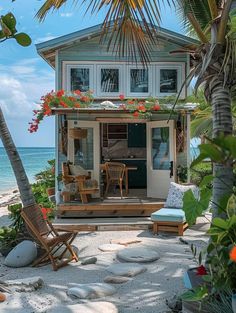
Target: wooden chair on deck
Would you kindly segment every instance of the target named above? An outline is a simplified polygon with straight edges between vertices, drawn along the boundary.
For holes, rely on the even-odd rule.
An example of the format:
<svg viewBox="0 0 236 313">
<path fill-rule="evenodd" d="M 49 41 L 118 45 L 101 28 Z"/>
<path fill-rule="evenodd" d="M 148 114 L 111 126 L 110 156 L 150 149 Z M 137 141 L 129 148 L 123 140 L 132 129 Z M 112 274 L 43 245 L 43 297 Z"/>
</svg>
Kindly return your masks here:
<svg viewBox="0 0 236 313">
<path fill-rule="evenodd" d="M 73 260 L 78 261 L 78 257 L 74 251 L 71 245 L 77 234 L 77 232 L 71 232 L 64 230 L 60 235 L 58 232 L 52 225 L 49 221 L 44 219 L 40 206 L 33 205 L 26 207 L 22 208 L 21 215 L 24 221 L 29 232 L 36 241 L 39 244 L 43 251 L 42 255 L 38 257 L 37 261 L 34 261 L 33 266 L 41 266 L 47 264 L 51 262 L 54 271 L 66 265 Z M 66 258 L 62 258 L 68 250 L 70 257 Z M 56 254 L 61 247 L 63 247 L 62 252 L 58 254 Z"/>
<path fill-rule="evenodd" d="M 126 165 L 122 163 L 116 162 L 107 162 L 105 163 L 106 175 L 106 187 L 105 196 L 107 196 L 108 191 L 111 184 L 116 185 L 118 185 L 120 189 L 121 198 L 123 198 L 123 192 L 122 187 L 125 171 Z"/>
<path fill-rule="evenodd" d="M 78 189 L 81 199 L 82 203 L 88 203 L 88 196 L 98 193 L 99 191 L 98 185 L 96 180 L 88 179 L 87 178 L 85 175 L 81 175 L 76 177 L 76 181 L 78 182 Z"/>
</svg>

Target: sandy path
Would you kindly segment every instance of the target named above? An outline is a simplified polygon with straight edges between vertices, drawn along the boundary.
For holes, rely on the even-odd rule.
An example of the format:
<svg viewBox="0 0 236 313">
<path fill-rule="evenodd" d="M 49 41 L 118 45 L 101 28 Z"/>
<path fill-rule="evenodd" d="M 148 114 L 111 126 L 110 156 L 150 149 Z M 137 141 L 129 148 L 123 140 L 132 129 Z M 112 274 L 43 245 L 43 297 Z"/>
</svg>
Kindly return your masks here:
<svg viewBox="0 0 236 313">
<path fill-rule="evenodd" d="M 133 278 L 133 280 L 121 285 L 115 285 L 117 292 L 112 296 L 103 298 L 100 300 L 111 302 L 119 307 L 119 313 L 164 313 L 169 312 L 164 301 L 183 291 L 183 273 L 190 266 L 195 265 L 193 261 L 189 246 L 181 243 L 178 237 L 166 235 L 153 236 L 149 231 L 115 231 L 110 232 L 80 233 L 75 240 L 75 244 L 79 249 L 79 254 L 81 258 L 85 257 L 96 256 L 98 260 L 97 264 L 82 266 L 78 263 L 72 263 L 68 266 L 56 272 L 53 272 L 50 265 L 39 268 L 33 268 L 29 267 L 16 269 L 6 267 L 2 263 L 4 258 L 0 256 L 0 280 L 18 279 L 28 277 L 39 276 L 43 278 L 45 285 L 41 290 L 29 293 L 16 293 L 7 296 L 7 301 L 0 305 L 0 312 L 5 313 L 38 313 L 47 312 L 50 307 L 58 307 L 58 313 L 66 313 L 63 309 L 59 310 L 61 305 L 71 304 L 79 301 L 73 301 L 66 294 L 66 289 L 76 283 L 103 282 L 103 280 L 109 273 L 105 270 L 108 265 L 119 261 L 116 260 L 115 253 L 101 252 L 97 247 L 102 244 L 108 243 L 113 239 L 138 238 L 142 240 L 142 243 L 131 245 L 137 247 L 140 245 L 144 245 L 159 252 L 161 257 L 157 262 L 147 264 L 147 271 Z M 204 235 L 204 231 L 207 226 L 207 220 L 203 219 L 192 229 L 186 231 L 183 238 L 199 245 L 203 245 L 208 240 Z M 0 218 L 0 223 L 6 222 L 6 210 L 0 207 L 0 214 L 4 215 Z"/>
</svg>

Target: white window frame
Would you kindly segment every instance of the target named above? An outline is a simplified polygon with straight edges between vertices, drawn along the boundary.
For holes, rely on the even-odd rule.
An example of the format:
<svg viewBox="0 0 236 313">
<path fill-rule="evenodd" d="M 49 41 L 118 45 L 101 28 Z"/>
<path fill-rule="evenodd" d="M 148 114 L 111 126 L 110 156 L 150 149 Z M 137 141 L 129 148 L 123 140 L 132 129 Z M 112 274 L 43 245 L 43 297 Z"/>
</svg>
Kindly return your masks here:
<svg viewBox="0 0 236 313">
<path fill-rule="evenodd" d="M 96 65 L 96 71 L 97 85 L 96 83 L 97 91 L 97 96 L 100 97 L 119 97 L 120 94 L 124 92 L 124 80 L 122 76 L 123 76 L 125 64 L 119 64 L 119 65 L 111 63 L 101 63 Z M 101 89 L 101 69 L 118 69 L 119 73 L 119 88 L 118 92 L 102 92 Z"/>
<path fill-rule="evenodd" d="M 94 84 L 94 67 L 92 64 L 86 63 L 86 64 L 79 62 L 70 62 L 64 64 L 64 68 L 63 72 L 66 78 L 66 80 L 63 84 L 64 89 L 69 92 L 71 91 L 71 77 L 70 72 L 71 74 L 71 69 L 81 68 L 83 69 L 88 68 L 89 70 L 89 90 L 93 90 Z"/>
<path fill-rule="evenodd" d="M 143 69 L 143 66 L 141 64 L 135 65 L 128 65 L 124 62 L 116 62 L 88 61 L 62 61 L 62 88 L 68 91 L 72 91 L 70 89 L 71 82 L 70 71 L 71 68 L 89 68 L 90 72 L 89 82 L 90 88 L 88 89 L 93 90 L 93 94 L 94 98 L 109 99 L 118 99 L 120 94 L 124 94 L 126 97 L 141 98 L 147 98 L 150 96 L 160 98 L 162 97 L 176 95 L 176 93 L 160 93 L 160 69 L 177 69 L 177 90 L 179 91 L 186 76 L 185 70 L 186 64 L 183 62 L 152 62 L 148 67 L 149 72 L 148 75 L 149 83 L 148 81 L 149 89 L 149 93 L 136 93 L 130 92 L 130 69 Z M 105 93 L 101 91 L 100 83 L 101 77 L 101 69 L 104 68 L 119 69 L 119 91 L 114 93 L 110 92 Z M 183 100 L 186 96 L 186 88 L 183 88 L 180 97 Z"/>
<path fill-rule="evenodd" d="M 155 72 L 155 88 L 154 96 L 158 97 L 173 96 L 177 95 L 184 81 L 185 77 L 185 63 L 169 62 L 165 62 L 161 63 L 155 64 L 154 68 L 153 68 Z M 160 70 L 162 69 L 166 69 L 177 70 L 177 93 L 164 93 L 160 92 Z M 180 95 L 180 98 L 185 98 L 186 94 L 186 90 L 184 87 Z"/>
<path fill-rule="evenodd" d="M 129 97 L 138 97 L 142 98 L 143 97 L 145 98 L 150 97 L 153 92 L 152 87 L 152 65 L 145 68 L 142 66 L 141 65 L 135 66 L 128 65 L 127 68 L 126 77 L 127 75 L 127 86 L 126 95 Z M 147 93 L 141 92 L 131 92 L 131 79 L 130 75 L 131 69 L 148 69 L 148 91 Z"/>
</svg>

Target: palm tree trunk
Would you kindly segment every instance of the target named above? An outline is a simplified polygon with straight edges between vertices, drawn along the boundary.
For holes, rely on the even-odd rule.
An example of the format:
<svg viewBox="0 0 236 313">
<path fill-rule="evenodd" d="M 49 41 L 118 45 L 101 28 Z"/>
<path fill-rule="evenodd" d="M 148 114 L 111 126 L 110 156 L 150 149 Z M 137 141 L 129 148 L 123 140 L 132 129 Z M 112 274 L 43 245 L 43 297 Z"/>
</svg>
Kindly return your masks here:
<svg viewBox="0 0 236 313">
<path fill-rule="evenodd" d="M 231 101 L 231 97 L 229 89 L 223 84 L 223 79 L 221 80 L 218 76 L 212 79 L 211 96 L 211 100 L 213 116 L 213 139 L 221 134 L 225 136 L 232 135 L 232 131 L 233 127 L 232 122 Z M 227 164 L 222 164 L 214 163 L 213 170 L 214 174 L 213 189 L 212 205 L 213 211 L 213 217 L 218 216 L 224 216 L 220 210 L 220 200 L 224 197 L 232 193 L 233 187 L 233 169 L 232 162 L 229 161 Z"/>
<path fill-rule="evenodd" d="M 35 205 L 35 201 L 32 190 L 30 185 L 26 174 L 21 160 L 14 143 L 5 121 L 2 111 L 0 106 L 0 137 L 2 141 L 7 154 L 14 172 L 19 190 L 23 206 Z"/>
</svg>

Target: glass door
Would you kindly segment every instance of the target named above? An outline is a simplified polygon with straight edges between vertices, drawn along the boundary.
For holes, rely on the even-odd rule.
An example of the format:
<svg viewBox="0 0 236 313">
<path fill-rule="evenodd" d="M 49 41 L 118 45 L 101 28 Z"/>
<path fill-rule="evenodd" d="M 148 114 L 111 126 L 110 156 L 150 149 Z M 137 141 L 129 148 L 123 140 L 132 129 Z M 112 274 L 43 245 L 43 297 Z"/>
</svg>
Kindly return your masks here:
<svg viewBox="0 0 236 313">
<path fill-rule="evenodd" d="M 91 178 L 97 180 L 99 186 L 100 172 L 100 139 L 99 122 L 93 121 L 68 121 L 69 133 L 71 128 L 79 128 L 86 131 L 85 135 L 79 139 L 72 138 L 68 135 L 68 160 L 74 164 L 78 169 L 78 171 L 84 172 L 88 172 L 91 174 Z"/>
<path fill-rule="evenodd" d="M 155 198 L 166 198 L 169 190 L 170 182 L 174 181 L 175 165 L 175 146 L 174 125 L 174 121 L 169 121 L 169 123 L 166 121 L 157 121 L 153 122 L 148 122 L 147 125 L 147 196 Z"/>
</svg>

